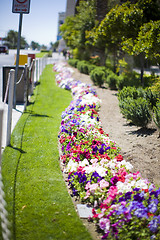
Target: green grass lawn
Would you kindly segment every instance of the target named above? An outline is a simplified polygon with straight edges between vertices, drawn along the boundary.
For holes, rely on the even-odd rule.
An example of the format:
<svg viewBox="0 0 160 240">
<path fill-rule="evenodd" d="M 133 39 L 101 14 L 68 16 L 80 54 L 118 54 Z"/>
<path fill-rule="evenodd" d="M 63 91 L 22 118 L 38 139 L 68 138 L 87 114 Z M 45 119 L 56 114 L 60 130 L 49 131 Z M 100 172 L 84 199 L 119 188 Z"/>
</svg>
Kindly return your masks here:
<svg viewBox="0 0 160 240">
<path fill-rule="evenodd" d="M 68 193 L 60 168 L 59 159 L 59 154 L 57 144 L 57 140 L 61 119 L 61 114 L 69 104 L 72 99 L 69 91 L 59 88 L 55 83 L 55 74 L 52 70 L 52 65 L 47 65 L 40 78 L 40 84 L 36 86 L 33 96 L 31 97 L 30 102 L 17 124 L 11 136 L 11 145 L 5 148 L 2 157 L 2 171 L 6 194 L 7 208 L 9 215 L 9 220 L 11 224 L 12 240 L 62 240 L 66 239 L 71 240 L 92 240 L 90 235 L 79 218 L 74 208 L 71 197 Z"/>
<path fill-rule="evenodd" d="M 41 58 L 45 56 L 46 55 L 47 57 L 47 53 L 45 52 L 39 52 L 41 53 L 36 53 L 36 57 L 39 58 Z"/>
<path fill-rule="evenodd" d="M 44 52 L 36 53 L 36 57 L 39 58 L 41 58 L 47 56 L 52 56 L 52 51 L 48 51 Z"/>
</svg>

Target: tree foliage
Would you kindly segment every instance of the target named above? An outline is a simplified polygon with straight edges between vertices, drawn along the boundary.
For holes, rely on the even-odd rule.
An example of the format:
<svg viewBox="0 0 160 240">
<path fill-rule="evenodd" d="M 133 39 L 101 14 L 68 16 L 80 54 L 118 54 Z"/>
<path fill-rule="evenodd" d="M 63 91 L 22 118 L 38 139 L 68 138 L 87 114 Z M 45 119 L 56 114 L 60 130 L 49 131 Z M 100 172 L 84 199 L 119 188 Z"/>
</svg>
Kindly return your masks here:
<svg viewBox="0 0 160 240">
<path fill-rule="evenodd" d="M 9 30 L 7 34 L 7 36 L 5 39 L 4 37 L 5 43 L 9 48 L 13 49 L 17 48 L 18 36 L 18 32 L 13 30 Z M 23 49 L 28 46 L 28 44 L 24 37 L 21 36 L 21 40 L 20 44 L 22 49 Z"/>
<path fill-rule="evenodd" d="M 88 49 L 88 45 L 86 43 L 86 37 L 87 31 L 91 30 L 95 25 L 96 21 L 96 16 L 95 1 L 93 0 L 90 0 L 86 1 L 80 1 L 80 5 L 77 8 L 77 14 L 74 16 L 70 16 L 66 18 L 64 23 L 61 27 L 60 29 L 64 40 L 66 41 L 67 45 L 68 46 L 72 48 L 78 48 L 80 52 L 82 52 Z"/>
<path fill-rule="evenodd" d="M 77 46 L 77 40 L 78 34 L 75 26 L 76 22 L 76 21 L 75 17 L 71 16 L 68 16 L 65 20 L 64 24 L 62 24 L 60 28 L 61 34 L 63 37 L 63 38 L 66 42 L 67 46 L 71 47 L 72 48 L 78 47 Z"/>
<path fill-rule="evenodd" d="M 38 42 L 32 41 L 31 42 L 31 47 L 34 51 L 36 49 L 40 49 L 40 46 Z"/>
<path fill-rule="evenodd" d="M 142 70 L 144 66 L 144 58 L 154 59 L 159 59 L 159 41 L 160 32 L 159 28 L 160 14 L 160 4 L 159 0 L 133 0 L 127 1 L 113 0 L 115 1 L 108 0 L 108 9 L 110 9 L 103 20 L 99 24 L 96 20 L 96 15 L 95 0 L 89 0 L 87 1 L 81 0 L 78 8 L 77 9 L 78 14 L 71 18 L 67 18 L 65 23 L 62 27 L 62 33 L 64 38 L 67 42 L 68 46 L 73 48 L 77 48 L 82 50 L 89 49 L 93 51 L 95 50 L 101 52 L 100 59 L 105 55 L 106 49 L 113 54 L 115 58 L 115 62 L 118 57 L 125 53 L 136 56 L 139 56 Z"/>
</svg>

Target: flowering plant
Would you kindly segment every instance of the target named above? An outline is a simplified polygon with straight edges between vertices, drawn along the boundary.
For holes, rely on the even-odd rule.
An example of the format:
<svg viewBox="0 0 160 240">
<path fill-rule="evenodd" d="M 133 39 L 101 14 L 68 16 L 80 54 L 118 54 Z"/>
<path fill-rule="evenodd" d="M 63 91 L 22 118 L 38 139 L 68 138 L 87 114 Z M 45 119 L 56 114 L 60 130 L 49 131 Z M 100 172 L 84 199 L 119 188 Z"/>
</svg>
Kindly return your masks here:
<svg viewBox="0 0 160 240">
<path fill-rule="evenodd" d="M 86 202 L 93 206 L 93 214 L 89 219 L 95 222 L 102 233 L 102 239 L 123 239 L 132 240 L 160 239 L 160 188 L 158 189 L 146 179 L 143 179 L 140 172 L 133 172 L 133 166 L 128 162 L 124 160 L 116 143 L 110 139 L 108 135 L 103 131 L 101 122 L 99 118 L 98 112 L 101 102 L 97 95 L 95 90 L 89 85 L 80 82 L 72 78 L 72 71 L 63 64 L 61 65 L 54 65 L 54 70 L 60 72 L 56 77 L 56 82 L 60 87 L 68 89 L 72 91 L 73 100 L 66 110 L 62 114 L 62 120 L 59 135 L 59 143 L 61 148 L 60 159 L 63 166 L 63 170 L 68 176 L 68 183 L 73 195 L 78 196 L 82 202 Z"/>
</svg>

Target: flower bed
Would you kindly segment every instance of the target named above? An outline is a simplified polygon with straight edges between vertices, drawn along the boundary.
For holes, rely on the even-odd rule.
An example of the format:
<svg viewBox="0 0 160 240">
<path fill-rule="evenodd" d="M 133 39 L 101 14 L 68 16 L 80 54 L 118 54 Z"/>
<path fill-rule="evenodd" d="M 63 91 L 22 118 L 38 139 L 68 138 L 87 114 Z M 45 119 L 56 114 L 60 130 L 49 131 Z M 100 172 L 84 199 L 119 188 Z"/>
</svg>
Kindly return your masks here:
<svg viewBox="0 0 160 240">
<path fill-rule="evenodd" d="M 60 157 L 61 163 L 63 167 L 63 171 L 68 174 L 68 183 L 73 195 L 78 197 L 83 202 L 93 206 L 92 215 L 89 220 L 95 222 L 102 234 L 102 239 L 124 239 L 131 240 L 135 239 L 139 240 L 154 239 L 160 239 L 160 188 L 157 188 L 151 183 L 147 179 L 143 179 L 140 172 L 133 173 L 133 166 L 128 162 L 124 160 L 120 153 L 120 150 L 116 143 L 103 131 L 101 122 L 99 118 L 98 112 L 101 102 L 97 95 L 95 90 L 89 85 L 83 83 L 72 78 L 72 71 L 63 64 L 54 65 L 54 70 L 60 72 L 56 77 L 56 81 L 59 86 L 66 89 L 71 90 L 73 96 L 73 100 L 68 107 L 62 114 L 62 120 L 59 135 L 59 141 L 62 153 Z"/>
</svg>

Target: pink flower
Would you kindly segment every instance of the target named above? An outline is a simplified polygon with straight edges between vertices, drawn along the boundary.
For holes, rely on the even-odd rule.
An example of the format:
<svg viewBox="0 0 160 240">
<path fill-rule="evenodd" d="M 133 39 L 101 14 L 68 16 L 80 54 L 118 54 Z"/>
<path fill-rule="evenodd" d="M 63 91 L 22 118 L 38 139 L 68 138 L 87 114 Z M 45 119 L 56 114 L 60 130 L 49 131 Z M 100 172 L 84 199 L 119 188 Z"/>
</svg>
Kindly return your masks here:
<svg viewBox="0 0 160 240">
<path fill-rule="evenodd" d="M 84 199 L 87 199 L 90 195 L 89 189 L 88 191 L 87 189 L 86 196 L 85 195 Z"/>
<path fill-rule="evenodd" d="M 99 182 L 100 184 L 100 188 L 103 189 L 108 187 L 109 185 L 109 183 L 103 179 Z"/>
<path fill-rule="evenodd" d="M 90 184 L 91 186 L 90 182 L 88 182 L 85 187 L 86 190 L 90 189 Z"/>
<path fill-rule="evenodd" d="M 94 183 L 90 185 L 90 190 L 91 192 L 96 190 L 98 188 L 98 184 L 96 183 Z"/>
<path fill-rule="evenodd" d="M 99 222 L 99 225 L 102 230 L 104 230 L 105 234 L 110 228 L 110 220 L 106 218 L 101 218 Z"/>
<path fill-rule="evenodd" d="M 102 203 L 107 204 L 114 200 L 117 194 L 118 194 L 117 191 L 118 190 L 116 186 L 111 186 L 109 190 L 107 199 L 103 201 L 105 202 Z"/>
</svg>

